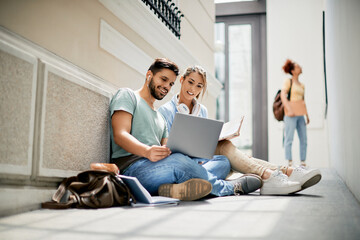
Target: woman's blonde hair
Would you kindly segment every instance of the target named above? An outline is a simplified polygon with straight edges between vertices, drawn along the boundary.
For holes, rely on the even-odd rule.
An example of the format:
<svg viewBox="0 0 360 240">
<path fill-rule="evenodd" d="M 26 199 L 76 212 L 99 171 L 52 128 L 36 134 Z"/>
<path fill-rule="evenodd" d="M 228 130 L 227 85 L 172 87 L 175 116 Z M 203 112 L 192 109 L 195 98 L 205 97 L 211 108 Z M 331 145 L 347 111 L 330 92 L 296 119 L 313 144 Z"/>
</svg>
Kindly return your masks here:
<svg viewBox="0 0 360 240">
<path fill-rule="evenodd" d="M 203 97 L 206 91 L 207 86 L 206 71 L 201 66 L 195 65 L 194 66 L 188 67 L 185 71 L 182 77 L 185 79 L 188 76 L 192 73 L 195 72 L 199 74 L 202 78 L 204 82 L 204 86 L 202 91 L 202 95 Z M 198 98 L 199 98 L 200 93 L 195 97 Z"/>
</svg>

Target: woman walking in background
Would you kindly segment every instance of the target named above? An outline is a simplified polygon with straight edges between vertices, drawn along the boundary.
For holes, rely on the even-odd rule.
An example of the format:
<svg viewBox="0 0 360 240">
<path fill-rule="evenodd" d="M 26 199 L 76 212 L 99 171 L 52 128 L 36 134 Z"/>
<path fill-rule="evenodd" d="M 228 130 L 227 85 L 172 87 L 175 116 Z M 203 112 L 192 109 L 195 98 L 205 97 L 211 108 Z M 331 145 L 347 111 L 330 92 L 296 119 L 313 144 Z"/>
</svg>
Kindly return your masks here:
<svg viewBox="0 0 360 240">
<path fill-rule="evenodd" d="M 281 99 L 284 105 L 285 115 L 284 119 L 285 127 L 285 157 L 288 162 L 288 166 L 292 166 L 292 146 L 294 134 L 296 128 L 299 137 L 300 145 L 300 154 L 301 166 L 306 166 L 307 140 L 307 134 L 306 125 L 310 122 L 305 103 L 304 98 L 304 84 L 299 81 L 299 76 L 302 72 L 302 69 L 300 65 L 288 59 L 285 63 L 283 67 L 284 72 L 290 74 L 291 78 L 286 79 L 284 82 L 281 93 Z M 305 121 L 304 116 L 306 116 L 306 124 Z M 288 100 L 288 94 L 290 95 Z"/>
</svg>

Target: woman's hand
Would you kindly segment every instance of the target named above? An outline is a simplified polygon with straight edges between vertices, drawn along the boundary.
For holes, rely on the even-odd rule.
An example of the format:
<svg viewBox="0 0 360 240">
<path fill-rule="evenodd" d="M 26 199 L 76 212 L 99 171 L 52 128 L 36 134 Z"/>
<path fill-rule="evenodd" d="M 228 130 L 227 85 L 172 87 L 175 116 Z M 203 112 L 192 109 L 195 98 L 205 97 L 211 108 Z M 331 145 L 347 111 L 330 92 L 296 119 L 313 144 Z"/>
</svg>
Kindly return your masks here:
<svg viewBox="0 0 360 240">
<path fill-rule="evenodd" d="M 147 148 L 145 156 L 147 158 L 151 161 L 154 162 L 156 162 L 163 159 L 171 154 L 171 153 L 170 149 L 165 146 L 160 146 L 154 145 L 152 146 Z"/>
<path fill-rule="evenodd" d="M 310 122 L 310 120 L 308 114 L 306 114 L 307 124 L 311 123 Z"/>
</svg>

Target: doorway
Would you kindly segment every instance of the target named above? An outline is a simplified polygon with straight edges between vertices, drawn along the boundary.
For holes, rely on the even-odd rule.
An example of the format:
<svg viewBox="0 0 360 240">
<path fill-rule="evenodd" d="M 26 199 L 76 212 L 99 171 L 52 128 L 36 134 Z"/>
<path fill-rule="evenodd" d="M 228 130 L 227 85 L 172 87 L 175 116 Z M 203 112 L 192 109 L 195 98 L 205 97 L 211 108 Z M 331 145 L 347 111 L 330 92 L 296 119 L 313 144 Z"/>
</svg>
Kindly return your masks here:
<svg viewBox="0 0 360 240">
<path fill-rule="evenodd" d="M 227 122 L 238 119 L 243 115 L 245 116 L 240 136 L 231 141 L 242 151 L 252 156 L 263 159 L 268 159 L 268 142 L 267 119 L 268 112 L 267 105 L 266 53 L 266 39 L 265 13 L 250 14 L 242 12 L 241 14 L 225 16 L 217 16 L 215 27 L 215 49 L 216 47 L 215 59 L 216 77 L 223 83 L 223 89 L 217 101 L 218 106 L 217 118 Z M 230 10 L 234 11 L 230 4 L 229 6 Z"/>
</svg>

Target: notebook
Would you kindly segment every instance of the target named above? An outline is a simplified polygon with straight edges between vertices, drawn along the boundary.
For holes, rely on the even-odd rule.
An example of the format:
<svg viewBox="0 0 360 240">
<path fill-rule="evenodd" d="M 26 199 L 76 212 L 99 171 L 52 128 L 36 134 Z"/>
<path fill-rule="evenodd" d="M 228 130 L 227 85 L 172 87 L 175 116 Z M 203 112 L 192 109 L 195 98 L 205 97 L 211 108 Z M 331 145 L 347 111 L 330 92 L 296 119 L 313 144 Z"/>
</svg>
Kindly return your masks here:
<svg viewBox="0 0 360 240">
<path fill-rule="evenodd" d="M 212 159 L 214 155 L 216 147 L 218 143 L 219 137 L 222 127 L 224 123 L 221 121 L 204 118 L 186 114 L 176 113 L 170 132 L 166 146 L 174 153 L 178 152 L 193 157 L 203 158 L 208 159 Z"/>
<path fill-rule="evenodd" d="M 136 203 L 132 203 L 133 208 L 134 207 L 143 206 L 149 206 L 168 205 L 176 205 L 178 204 L 180 200 L 178 199 L 160 196 L 151 196 L 149 192 L 145 189 L 136 177 L 127 176 L 123 175 L 117 175 L 117 177 L 122 179 L 122 180 L 129 188 L 135 199 L 136 199 Z"/>
<path fill-rule="evenodd" d="M 240 120 L 235 120 L 228 122 L 224 124 L 221 132 L 219 137 L 219 141 L 227 139 L 228 140 L 229 140 L 236 137 L 240 135 L 240 131 L 244 118 L 244 116 L 242 116 L 241 115 Z"/>
</svg>

